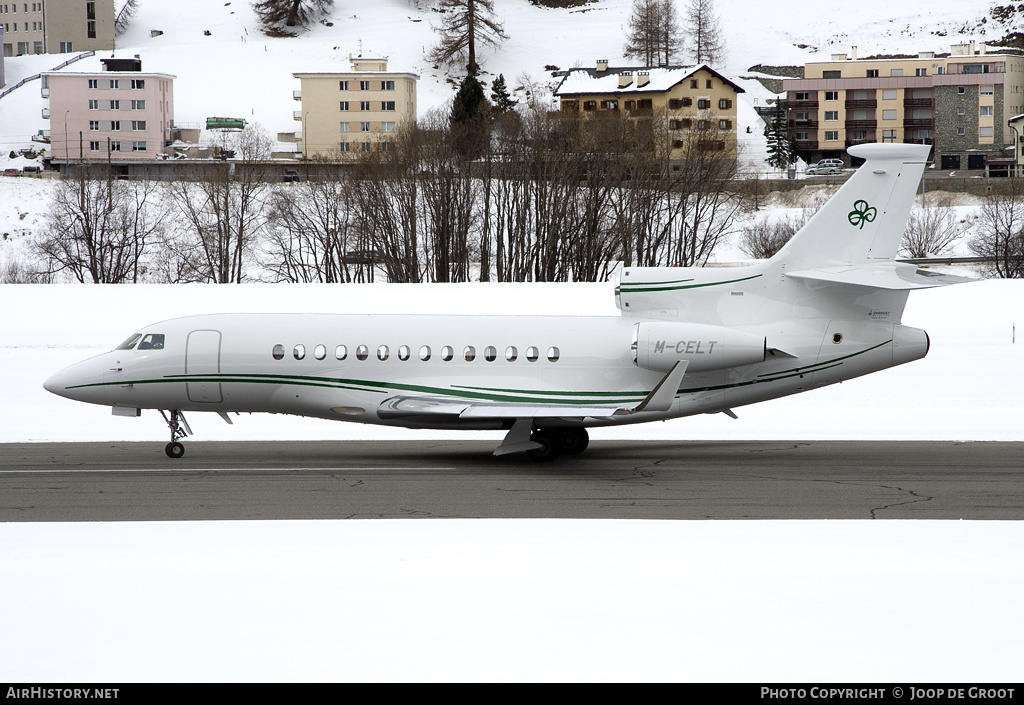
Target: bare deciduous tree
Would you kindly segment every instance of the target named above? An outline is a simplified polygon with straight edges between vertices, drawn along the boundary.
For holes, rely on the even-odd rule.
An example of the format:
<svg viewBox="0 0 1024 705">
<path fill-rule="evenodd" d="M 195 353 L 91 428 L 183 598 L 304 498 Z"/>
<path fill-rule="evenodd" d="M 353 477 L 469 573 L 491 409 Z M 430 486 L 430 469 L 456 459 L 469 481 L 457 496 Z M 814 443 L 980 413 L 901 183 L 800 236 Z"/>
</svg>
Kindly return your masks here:
<svg viewBox="0 0 1024 705">
<path fill-rule="evenodd" d="M 334 283 L 373 281 L 372 247 L 357 238 L 358 230 L 354 227 L 348 178 L 337 177 L 331 169 L 318 169 L 316 179 L 280 186 L 271 194 L 264 247 L 264 268 L 280 281 Z"/>
<path fill-rule="evenodd" d="M 1019 178 L 1010 179 L 1010 193 L 1006 195 L 993 194 L 986 197 L 979 220 L 981 232 L 969 244 L 970 249 L 978 256 L 987 258 L 991 261 L 990 273 L 1001 278 L 1024 278 L 1024 186 Z"/>
<path fill-rule="evenodd" d="M 47 217 L 47 233 L 37 244 L 37 250 L 47 263 L 47 270 L 50 274 L 65 271 L 80 282 L 107 283 L 138 282 L 144 273 L 143 257 L 162 226 L 162 218 L 153 197 L 157 184 L 149 181 L 123 181 L 114 179 L 106 166 L 79 165 L 74 168 L 73 176 L 58 183 Z"/>
<path fill-rule="evenodd" d="M 777 253 L 808 220 L 808 215 L 806 211 L 799 215 L 784 215 L 778 218 L 762 218 L 757 220 L 745 229 L 740 240 L 739 247 L 749 257 L 759 259 L 767 259 Z"/>
<path fill-rule="evenodd" d="M 900 249 L 903 254 L 910 258 L 923 258 L 940 255 L 948 251 L 962 234 L 955 214 L 951 209 L 950 198 L 926 194 L 922 198 L 921 206 L 913 209 L 908 220 Z"/>
<path fill-rule="evenodd" d="M 634 0 L 626 43 L 623 50 L 624 56 L 639 59 L 645 66 L 670 65 L 682 49 L 682 39 L 674 0 Z"/>
<path fill-rule="evenodd" d="M 721 65 L 725 58 L 725 45 L 719 16 L 715 12 L 713 0 L 689 0 L 684 15 L 684 24 L 685 32 L 689 40 L 689 52 L 697 64 Z"/>
<path fill-rule="evenodd" d="M 263 162 L 269 158 L 272 143 L 268 134 L 258 124 L 247 127 L 228 142 L 236 159 L 224 161 L 214 166 L 208 165 L 195 169 L 188 180 L 172 181 L 169 186 L 170 195 L 179 212 L 177 237 L 167 242 L 177 257 L 176 274 L 181 280 L 220 283 L 240 283 L 246 275 L 246 267 L 265 219 L 265 193 L 268 188 L 268 174 Z"/>
</svg>

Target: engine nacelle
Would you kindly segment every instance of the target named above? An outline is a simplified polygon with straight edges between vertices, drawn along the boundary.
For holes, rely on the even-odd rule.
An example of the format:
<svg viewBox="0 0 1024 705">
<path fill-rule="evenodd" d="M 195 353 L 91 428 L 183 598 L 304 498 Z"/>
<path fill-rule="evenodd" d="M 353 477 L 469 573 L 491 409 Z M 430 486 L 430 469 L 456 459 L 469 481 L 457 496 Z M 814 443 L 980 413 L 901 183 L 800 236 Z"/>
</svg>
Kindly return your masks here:
<svg viewBox="0 0 1024 705">
<path fill-rule="evenodd" d="M 766 357 L 767 342 L 765 337 L 724 327 L 702 324 L 651 321 L 638 323 L 635 327 L 632 347 L 634 362 L 641 368 L 667 372 L 677 361 L 684 360 L 688 361 L 687 372 L 701 372 L 763 362 Z"/>
</svg>

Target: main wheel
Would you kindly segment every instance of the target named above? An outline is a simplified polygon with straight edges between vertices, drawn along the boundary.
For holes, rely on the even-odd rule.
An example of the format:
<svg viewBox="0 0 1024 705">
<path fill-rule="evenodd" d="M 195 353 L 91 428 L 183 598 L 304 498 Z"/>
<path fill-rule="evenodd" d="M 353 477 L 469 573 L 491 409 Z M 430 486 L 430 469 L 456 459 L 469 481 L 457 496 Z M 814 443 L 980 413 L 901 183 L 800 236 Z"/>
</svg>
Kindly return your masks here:
<svg viewBox="0 0 1024 705">
<path fill-rule="evenodd" d="M 539 443 L 541 447 L 526 451 L 527 456 L 535 461 L 542 462 L 549 462 L 555 460 L 559 455 L 559 451 L 557 443 L 548 432 L 542 431 L 537 431 L 531 435 L 530 440 L 534 442 Z"/>
<path fill-rule="evenodd" d="M 180 458 L 184 455 L 185 451 L 183 444 L 179 442 L 170 442 L 165 448 L 165 452 L 168 457 L 176 459 Z"/>
<path fill-rule="evenodd" d="M 585 428 L 565 428 L 552 432 L 560 453 L 569 454 L 573 455 L 582 453 L 589 446 L 589 434 Z"/>
</svg>

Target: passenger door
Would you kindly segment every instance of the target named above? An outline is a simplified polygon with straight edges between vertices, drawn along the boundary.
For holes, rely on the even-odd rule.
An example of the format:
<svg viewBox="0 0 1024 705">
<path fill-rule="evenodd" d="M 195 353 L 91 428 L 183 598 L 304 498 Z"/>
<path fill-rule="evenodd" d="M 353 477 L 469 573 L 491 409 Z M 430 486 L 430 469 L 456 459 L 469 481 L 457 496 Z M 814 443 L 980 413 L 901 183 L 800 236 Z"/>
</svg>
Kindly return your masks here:
<svg viewBox="0 0 1024 705">
<path fill-rule="evenodd" d="M 220 374 L 221 332 L 214 330 L 196 330 L 189 334 L 186 342 L 185 373 L 189 379 L 198 378 L 193 381 L 186 382 L 188 400 L 198 403 L 218 403 L 222 401 L 221 383 L 215 379 Z"/>
</svg>

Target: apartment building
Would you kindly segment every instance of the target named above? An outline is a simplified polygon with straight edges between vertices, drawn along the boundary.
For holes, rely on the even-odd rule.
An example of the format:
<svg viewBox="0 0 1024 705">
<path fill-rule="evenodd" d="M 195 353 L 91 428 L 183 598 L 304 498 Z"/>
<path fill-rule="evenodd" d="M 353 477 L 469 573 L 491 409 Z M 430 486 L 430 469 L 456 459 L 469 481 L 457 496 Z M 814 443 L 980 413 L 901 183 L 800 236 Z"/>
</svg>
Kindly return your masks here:
<svg viewBox="0 0 1024 705">
<path fill-rule="evenodd" d="M 344 73 L 294 73 L 294 77 L 300 79 L 300 90 L 293 92 L 293 98 L 301 103 L 301 109 L 293 112 L 294 119 L 302 123 L 301 135 L 294 135 L 295 142 L 300 145 L 302 157 L 308 159 L 316 156 L 354 160 L 361 154 L 388 143 L 400 125 L 407 122 L 415 123 L 417 116 L 417 89 L 419 74 L 389 71 L 387 58 L 350 57 L 352 71 Z"/>
<path fill-rule="evenodd" d="M 114 0 L 39 0 L 35 2 L 6 2 L 0 0 L 0 27 L 4 29 L 3 56 L 10 57 L 28 54 L 65 53 L 95 50 L 109 50 L 114 48 Z"/>
<path fill-rule="evenodd" d="M 581 115 L 585 117 L 604 118 L 663 119 L 671 137 L 670 160 L 683 159 L 691 145 L 688 136 L 699 135 L 695 147 L 735 158 L 737 153 L 737 95 L 745 91 L 741 87 L 707 66 L 625 67 L 609 67 L 607 60 L 598 60 L 594 68 L 575 68 L 565 73 L 555 93 L 563 113 Z"/>
<path fill-rule="evenodd" d="M 101 59 L 102 72 L 43 72 L 41 91 L 44 100 L 43 117 L 50 120 L 51 157 L 56 161 L 115 161 L 156 159 L 167 153 L 174 118 L 173 85 L 175 76 L 162 73 L 143 73 L 141 60 L 137 57 L 133 59 Z"/>
<path fill-rule="evenodd" d="M 1013 156 L 1013 135 L 1006 126 L 1009 116 L 1024 113 L 1024 56 L 1010 53 L 990 53 L 986 45 L 970 43 L 953 45 L 949 55 L 923 51 L 913 58 L 881 59 L 858 59 L 855 47 L 851 55 L 833 55 L 831 61 L 806 63 L 804 78 L 783 80 L 790 138 L 794 140 L 801 158 L 809 162 L 825 158 L 850 159 L 844 152 L 851 145 L 868 142 L 888 142 L 934 144 L 932 159 L 942 170 L 983 170 L 987 163 Z"/>
</svg>

